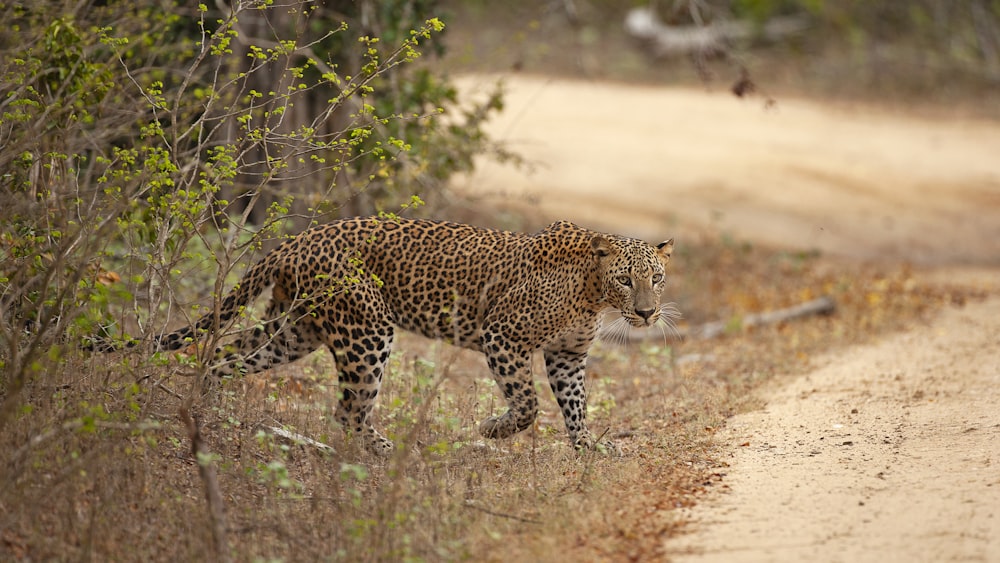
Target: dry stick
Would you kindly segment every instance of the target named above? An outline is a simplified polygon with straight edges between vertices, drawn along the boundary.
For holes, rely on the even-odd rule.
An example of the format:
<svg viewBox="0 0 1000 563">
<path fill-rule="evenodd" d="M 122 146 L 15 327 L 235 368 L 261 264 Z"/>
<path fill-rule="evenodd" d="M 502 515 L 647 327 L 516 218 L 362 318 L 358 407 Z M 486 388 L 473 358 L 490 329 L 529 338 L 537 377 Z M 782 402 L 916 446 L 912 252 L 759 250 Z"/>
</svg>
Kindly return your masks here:
<svg viewBox="0 0 1000 563">
<path fill-rule="evenodd" d="M 740 322 L 740 326 L 744 328 L 779 323 L 810 315 L 829 314 L 835 311 L 836 303 L 832 297 L 824 296 L 798 305 L 773 311 L 745 315 Z M 689 331 L 686 336 L 691 338 L 706 339 L 717 337 L 725 333 L 730 323 L 725 321 L 717 321 L 704 324 Z"/>
<path fill-rule="evenodd" d="M 541 521 L 512 514 L 497 511 L 480 506 L 472 500 L 470 499 L 464 502 L 463 506 L 477 510 L 495 516 L 533 524 L 541 524 Z"/>
<path fill-rule="evenodd" d="M 226 563 L 232 560 L 230 554 L 225 513 L 225 509 L 221 492 L 219 488 L 215 468 L 208 457 L 209 453 L 202 442 L 198 420 L 190 414 L 188 405 L 184 404 L 180 410 L 180 418 L 187 428 L 191 443 L 191 450 L 199 468 L 199 474 L 205 486 L 205 494 L 212 523 L 212 530 L 217 560 Z"/>
<path fill-rule="evenodd" d="M 836 310 L 836 302 L 832 297 L 824 296 L 790 307 L 761 313 L 747 314 L 740 319 L 738 326 L 744 328 L 779 323 L 811 315 L 830 314 Z M 733 325 L 732 321 L 715 321 L 678 331 L 679 339 L 712 339 L 726 334 Z M 653 337 L 647 332 L 638 332 L 634 331 L 629 334 L 630 340 L 646 340 Z M 655 336 L 660 339 L 660 334 Z"/>
</svg>

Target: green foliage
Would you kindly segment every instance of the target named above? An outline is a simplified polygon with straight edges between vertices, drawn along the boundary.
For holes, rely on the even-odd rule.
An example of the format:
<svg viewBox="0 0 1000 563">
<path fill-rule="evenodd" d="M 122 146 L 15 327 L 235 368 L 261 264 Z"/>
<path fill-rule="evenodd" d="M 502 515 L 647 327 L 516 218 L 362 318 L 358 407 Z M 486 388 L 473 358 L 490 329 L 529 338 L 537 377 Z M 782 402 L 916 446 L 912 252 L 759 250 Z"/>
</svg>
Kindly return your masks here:
<svg viewBox="0 0 1000 563">
<path fill-rule="evenodd" d="M 415 64 L 427 50 L 440 54 L 443 23 L 432 13 L 437 3 L 425 0 L 308 4 L 237 3 L 224 14 L 204 3 L 191 10 L 180 5 L 115 1 L 71 10 L 60 3 L 0 4 L 0 13 L 12 30 L 0 42 L 0 199 L 0 303 L 5 387 L 20 385 L 63 334 L 79 335 L 145 331 L 162 325 L 161 314 L 183 299 L 173 278 L 223 291 L 233 265 L 249 260 L 272 238 L 324 219 L 324 215 L 369 213 L 402 199 L 437 201 L 449 174 L 471 168 L 473 156 L 489 147 L 480 127 L 487 114 L 502 107 L 498 94 L 480 106 L 462 110 L 454 89 L 429 67 Z M 183 306 L 182 318 L 189 319 L 200 312 Z"/>
</svg>

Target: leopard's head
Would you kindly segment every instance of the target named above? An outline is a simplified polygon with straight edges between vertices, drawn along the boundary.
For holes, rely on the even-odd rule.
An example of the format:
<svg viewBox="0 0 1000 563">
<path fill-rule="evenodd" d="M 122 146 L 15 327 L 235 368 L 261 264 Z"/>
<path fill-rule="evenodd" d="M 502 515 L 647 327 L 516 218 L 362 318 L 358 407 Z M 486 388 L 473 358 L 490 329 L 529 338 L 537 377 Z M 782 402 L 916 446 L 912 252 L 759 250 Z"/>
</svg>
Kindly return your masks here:
<svg viewBox="0 0 1000 563">
<path fill-rule="evenodd" d="M 603 295 L 608 305 L 618 309 L 625 320 L 634 327 L 654 326 L 663 316 L 669 317 L 675 309 L 661 302 L 661 297 L 666 283 L 665 270 L 670 260 L 673 248 L 673 238 L 656 246 L 631 238 L 597 235 L 591 241 L 592 249 L 598 261 Z"/>
</svg>

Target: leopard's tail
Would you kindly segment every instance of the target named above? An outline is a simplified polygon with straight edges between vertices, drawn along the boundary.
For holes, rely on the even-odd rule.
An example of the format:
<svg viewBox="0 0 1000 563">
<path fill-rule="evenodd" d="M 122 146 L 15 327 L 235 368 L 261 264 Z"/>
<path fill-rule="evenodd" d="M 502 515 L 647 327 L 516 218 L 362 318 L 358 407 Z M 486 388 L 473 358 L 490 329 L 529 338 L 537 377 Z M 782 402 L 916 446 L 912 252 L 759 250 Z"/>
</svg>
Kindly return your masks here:
<svg viewBox="0 0 1000 563">
<path fill-rule="evenodd" d="M 156 349 L 170 351 L 182 349 L 201 339 L 203 335 L 211 333 L 227 325 L 239 316 L 245 308 L 249 305 L 273 283 L 276 269 L 271 260 L 266 258 L 251 267 L 232 290 L 226 295 L 218 309 L 218 316 L 214 308 L 209 312 L 200 317 L 193 325 L 189 325 L 157 338 Z"/>
<path fill-rule="evenodd" d="M 215 327 L 225 326 L 238 315 L 274 281 L 275 268 L 270 260 L 265 259 L 252 266 L 243 276 L 240 281 L 225 297 L 220 307 L 217 323 L 214 310 L 202 316 L 193 324 L 156 338 L 154 346 L 155 350 L 170 351 L 182 349 L 199 340 L 199 336 L 215 331 Z M 107 353 L 138 346 L 142 341 L 131 339 L 124 340 L 107 335 L 87 337 L 80 345 L 81 349 L 91 352 Z"/>
</svg>

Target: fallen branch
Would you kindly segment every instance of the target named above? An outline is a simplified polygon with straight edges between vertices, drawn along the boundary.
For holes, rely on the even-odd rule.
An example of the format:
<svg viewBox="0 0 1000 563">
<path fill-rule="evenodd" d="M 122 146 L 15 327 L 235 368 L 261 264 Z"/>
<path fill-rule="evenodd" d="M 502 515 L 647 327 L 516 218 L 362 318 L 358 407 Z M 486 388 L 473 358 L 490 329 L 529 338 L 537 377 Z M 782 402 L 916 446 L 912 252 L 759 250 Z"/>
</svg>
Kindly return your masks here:
<svg viewBox="0 0 1000 563">
<path fill-rule="evenodd" d="M 726 21 L 705 25 L 673 26 L 662 23 L 652 9 L 639 7 L 629 10 L 623 26 L 628 34 L 644 42 L 655 57 L 675 57 L 693 54 L 704 56 L 719 55 L 725 53 L 733 42 L 754 38 L 758 38 L 773 42 L 804 31 L 808 28 L 808 22 L 802 17 L 779 17 L 769 20 L 761 25 L 746 21 Z"/>
<path fill-rule="evenodd" d="M 675 332 L 680 339 L 711 339 L 724 335 L 735 327 L 741 329 L 784 322 L 811 315 L 832 314 L 836 308 L 836 302 L 832 297 L 824 296 L 791 307 L 760 313 L 747 314 L 737 320 L 715 321 L 684 329 L 679 329 Z M 659 339 L 664 337 L 660 334 L 654 334 L 649 331 L 633 331 L 629 333 L 631 340 L 646 340 L 654 338 Z"/>
<path fill-rule="evenodd" d="M 738 327 L 743 328 L 780 323 L 807 316 L 822 314 L 830 314 L 835 311 L 836 305 L 835 300 L 827 295 L 795 306 L 768 312 L 750 314 L 746 315 L 739 320 Z M 732 321 L 715 321 L 698 326 L 688 330 L 684 337 L 699 339 L 711 339 L 724 334 L 730 326 L 734 326 Z"/>
<path fill-rule="evenodd" d="M 256 427 L 257 430 L 284 440 L 294 445 L 309 446 L 314 448 L 325 454 L 335 454 L 336 452 L 334 448 L 326 444 L 300 434 L 277 427 L 261 424 Z"/>
<path fill-rule="evenodd" d="M 198 421 L 190 413 L 188 408 L 185 404 L 180 410 L 180 418 L 187 428 L 191 443 L 191 451 L 197 463 L 200 475 L 205 487 L 205 494 L 211 520 L 213 537 L 215 545 L 215 560 L 225 562 L 231 561 L 223 498 L 219 488 L 216 471 L 209 452 L 202 441 Z"/>
</svg>

